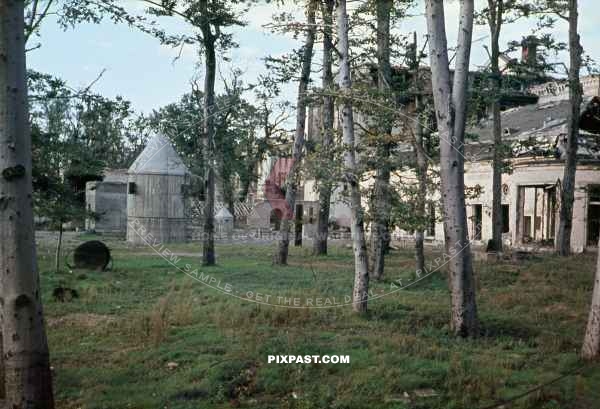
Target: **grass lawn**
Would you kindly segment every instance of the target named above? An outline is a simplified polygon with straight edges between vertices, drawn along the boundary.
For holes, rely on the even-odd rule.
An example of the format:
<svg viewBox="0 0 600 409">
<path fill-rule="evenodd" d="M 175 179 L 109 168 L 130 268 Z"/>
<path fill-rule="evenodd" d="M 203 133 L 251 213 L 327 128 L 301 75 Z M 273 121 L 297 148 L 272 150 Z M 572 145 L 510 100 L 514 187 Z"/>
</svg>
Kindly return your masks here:
<svg viewBox="0 0 600 409">
<path fill-rule="evenodd" d="M 229 296 L 193 280 L 146 247 L 128 248 L 124 242 L 112 241 L 114 267 L 108 272 L 52 272 L 52 248 L 41 245 L 38 253 L 58 408 L 299 408 L 394 409 L 415 408 L 481 408 L 526 391 L 580 367 L 578 358 L 593 281 L 594 254 L 586 254 L 563 260 L 550 255 L 516 264 L 505 262 L 492 265 L 477 261 L 478 304 L 483 336 L 474 340 L 456 339 L 448 333 L 450 299 L 443 273 L 436 273 L 411 288 L 370 301 L 368 317 L 355 317 L 348 306 L 322 309 L 292 309 L 253 303 Z M 335 246 L 328 257 L 312 258 L 306 249 L 291 248 L 290 267 L 274 268 L 271 264 L 272 245 L 218 245 L 218 267 L 200 268 L 199 244 L 171 245 L 170 250 L 186 255 L 176 265 L 189 264 L 233 287 L 233 292 L 304 298 L 342 297 L 351 293 L 353 274 L 351 250 Z M 600 409 L 600 366 L 591 365 L 513 403 L 511 408 Z M 409 250 L 396 250 L 386 260 L 388 280 L 373 285 L 375 293 L 388 290 L 393 279 L 413 276 L 413 256 Z M 267 355 L 350 355 L 350 364 L 267 364 Z M 52 290 L 61 284 L 78 290 L 79 298 L 65 303 L 52 299 Z"/>
</svg>

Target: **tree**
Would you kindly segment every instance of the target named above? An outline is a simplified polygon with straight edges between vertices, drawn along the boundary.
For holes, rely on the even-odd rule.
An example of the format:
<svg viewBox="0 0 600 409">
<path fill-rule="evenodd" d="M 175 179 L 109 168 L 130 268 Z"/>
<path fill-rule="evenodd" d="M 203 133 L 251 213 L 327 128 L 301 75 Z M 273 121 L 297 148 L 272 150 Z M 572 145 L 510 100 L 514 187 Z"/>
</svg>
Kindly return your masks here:
<svg viewBox="0 0 600 409">
<path fill-rule="evenodd" d="M 307 94 L 311 71 L 312 59 L 316 30 L 316 24 L 315 17 L 317 5 L 317 0 L 308 0 L 306 7 L 307 24 L 305 44 L 302 50 L 301 71 L 300 79 L 298 85 L 298 90 L 296 110 L 296 126 L 292 151 L 293 164 L 286 181 L 285 201 L 287 202 L 286 212 L 283 215 L 281 223 L 281 238 L 279 242 L 278 250 L 274 258 L 274 264 L 286 265 L 288 256 L 290 228 L 290 221 L 294 216 L 296 192 L 298 187 L 299 167 L 304 147 L 304 143 L 307 103 Z"/>
<path fill-rule="evenodd" d="M 372 265 L 369 271 L 374 279 L 379 280 L 383 278 L 385 253 L 389 242 L 390 196 L 390 172 L 389 159 L 391 148 L 391 137 L 392 129 L 390 121 L 384 121 L 379 130 L 384 137 L 377 147 L 378 152 L 377 157 L 381 159 L 381 163 L 377 168 L 375 174 L 374 197 L 372 205 L 373 218 L 371 232 L 371 257 Z M 377 27 L 377 53 L 378 73 L 377 86 L 380 93 L 384 95 L 389 94 L 392 82 L 392 72 L 390 60 L 390 16 L 393 6 L 393 0 L 381 0 L 376 3 Z"/>
<path fill-rule="evenodd" d="M 413 89 L 415 108 L 415 121 L 412 133 L 412 143 L 415 154 L 415 171 L 418 182 L 418 191 L 416 197 L 415 213 L 417 224 L 415 231 L 415 249 L 416 271 L 420 274 L 426 271 L 424 247 L 425 230 L 428 217 L 427 212 L 428 175 L 429 163 L 431 153 L 428 141 L 431 137 L 429 130 L 430 127 L 423 124 L 429 124 L 429 118 L 430 114 L 426 108 L 423 93 L 421 87 L 422 80 L 419 68 L 420 64 L 421 54 L 418 49 L 416 32 L 415 31 L 411 51 L 410 49 L 413 80 Z"/>
<path fill-rule="evenodd" d="M 461 0 L 454 77 L 451 81 L 444 15 L 444 0 L 426 0 L 426 15 L 429 39 L 429 50 L 432 78 L 433 96 L 440 142 L 440 165 L 446 254 L 449 258 L 449 281 L 452 299 L 452 310 L 451 327 L 455 334 L 465 337 L 478 335 L 478 323 L 471 252 L 468 240 L 465 200 L 463 146 L 467 113 L 466 106 L 470 55 L 474 14 L 474 0 Z"/>
<path fill-rule="evenodd" d="M 570 108 L 568 122 L 568 129 L 566 145 L 566 154 L 562 186 L 559 224 L 556 239 L 556 248 L 558 255 L 567 256 L 571 253 L 570 243 L 572 227 L 573 209 L 578 143 L 580 110 L 583 91 L 580 81 L 580 74 L 583 50 L 580 43 L 580 37 L 578 33 L 578 0 L 568 0 L 569 49 L 570 65 L 568 75 Z M 556 11 L 561 16 L 563 15 Z"/>
<path fill-rule="evenodd" d="M 339 77 L 340 98 L 342 102 L 341 121 L 344 150 L 344 182 L 349 190 L 351 214 L 351 231 L 353 246 L 355 269 L 355 274 L 353 294 L 353 311 L 360 313 L 366 313 L 367 309 L 369 281 L 367 248 L 364 230 L 364 215 L 361 203 L 358 169 L 356 162 L 355 151 L 354 124 L 352 104 L 352 88 L 348 36 L 348 18 L 345 0 L 336 0 L 336 8 L 339 60 L 340 58 Z"/>
<path fill-rule="evenodd" d="M 240 79 L 241 71 L 233 70 L 231 80 L 223 79 L 225 93 L 215 96 L 215 144 L 219 146 L 217 162 L 218 164 L 216 182 L 221 188 L 223 201 L 233 215 L 233 202 L 246 200 L 251 184 L 255 183 L 257 178 L 257 166 L 270 148 L 269 137 L 261 137 L 260 132 L 263 128 L 263 101 L 259 99 L 260 109 L 243 98 L 244 93 L 255 86 L 244 85 Z M 204 96 L 200 86 L 193 80 L 191 92 L 183 95 L 180 100 L 155 110 L 147 119 L 148 126 L 155 131 L 166 134 L 180 153 L 184 162 L 195 176 L 204 173 L 203 147 L 197 137 L 196 124 L 203 123 L 203 114 L 202 109 Z M 269 109 L 266 128 L 266 133 L 275 138 L 281 130 L 271 120 Z M 193 183 L 194 187 L 191 193 L 198 198 L 202 197 L 204 188 Z"/>
<path fill-rule="evenodd" d="M 333 18 L 334 0 L 322 0 L 321 5 L 323 24 L 323 59 L 322 84 L 323 92 L 321 113 L 322 125 L 322 154 L 326 161 L 332 163 L 334 159 L 333 151 L 334 147 L 334 98 L 332 94 L 334 91 L 334 80 L 332 68 L 333 62 Z M 333 180 L 327 175 L 316 178 L 319 191 L 319 213 L 317 219 L 317 224 L 316 235 L 313 244 L 313 255 L 326 255 L 327 251 L 329 227 L 330 204 L 333 187 Z"/>
<path fill-rule="evenodd" d="M 487 6 L 477 14 L 478 23 L 487 25 L 490 31 L 490 48 L 488 52 L 490 60 L 489 73 L 489 84 L 484 90 L 484 100 L 489 102 L 489 109 L 492 115 L 493 149 L 492 168 L 493 172 L 492 181 L 492 239 L 488 248 L 493 251 L 501 252 L 503 247 L 502 238 L 502 174 L 506 169 L 505 158 L 507 149 L 502 140 L 501 99 L 505 88 L 503 84 L 503 75 L 499 66 L 501 53 L 499 40 L 502 29 L 506 24 L 512 23 L 523 17 L 538 15 L 538 29 L 551 28 L 554 24 L 552 20 L 544 18 L 549 6 L 545 6 L 539 2 L 532 2 L 524 0 L 487 0 Z M 510 62 L 509 66 L 516 71 L 531 79 L 537 77 L 536 69 L 543 66 L 533 67 L 528 62 L 518 63 Z M 549 37 L 545 42 L 549 45 L 553 42 Z M 538 61 L 533 61 L 534 65 L 538 66 Z"/>
<path fill-rule="evenodd" d="M 280 82 L 270 75 L 260 75 L 254 90 L 256 105 L 253 110 L 253 118 L 251 132 L 246 133 L 247 137 L 238 145 L 244 166 L 239 173 L 241 185 L 240 200 L 246 200 L 251 187 L 256 187 L 259 175 L 258 168 L 268 152 L 274 152 L 276 145 L 285 142 L 288 131 L 284 126 L 288 118 L 291 105 L 287 100 L 281 98 Z"/>
<path fill-rule="evenodd" d="M 54 408 L 49 360 L 49 355 L 40 294 L 33 221 L 31 141 L 28 125 L 24 25 L 24 1 L 7 0 L 0 7 L 0 94 L 0 294 L 1 353 L 4 379 L 0 379 L 5 406 L 13 408 Z"/>
<path fill-rule="evenodd" d="M 86 217 L 96 217 L 87 212 L 85 206 L 85 182 L 101 179 L 104 169 L 109 165 L 116 168 L 129 166 L 145 142 L 147 135 L 140 117 L 134 117 L 129 102 L 119 97 L 113 100 L 91 93 L 89 86 L 80 91 L 72 90 L 62 79 L 30 70 L 28 74 L 29 106 L 29 120 L 31 127 L 33 167 L 32 172 L 35 214 L 48 222 L 49 227 L 59 231 L 56 249 L 55 268 L 58 272 L 62 240 L 62 225 L 67 222 L 82 223 Z"/>
<path fill-rule="evenodd" d="M 240 1 L 195 0 L 191 1 L 185 0 L 164 2 L 158 3 L 151 0 L 142 0 L 152 6 L 149 11 L 157 15 L 177 15 L 199 30 L 191 36 L 165 37 L 161 31 L 157 35 L 164 43 L 181 47 L 191 43 L 198 44 L 203 54 L 205 70 L 203 96 L 203 118 L 202 129 L 198 134 L 203 146 L 205 165 L 205 188 L 203 240 L 203 265 L 211 266 L 216 264 L 214 241 L 215 190 L 216 186 L 215 171 L 218 154 L 215 142 L 215 85 L 217 66 L 216 52 L 237 46 L 232 39 L 232 35 L 222 30 L 228 27 L 245 25 L 238 16 L 245 11 L 237 6 L 244 2 Z"/>
<path fill-rule="evenodd" d="M 504 0 L 488 0 L 487 16 L 487 20 L 491 36 L 490 68 L 492 77 L 490 82 L 492 99 L 491 106 L 493 124 L 492 128 L 493 132 L 493 153 L 492 166 L 493 170 L 492 183 L 492 242 L 491 250 L 501 252 L 502 248 L 502 171 L 503 167 L 502 148 L 502 131 L 500 107 L 501 73 L 499 66 L 500 51 L 499 44 L 499 40 L 503 22 L 504 6 L 505 8 Z"/>
<path fill-rule="evenodd" d="M 144 32 L 170 42 L 176 42 L 177 38 L 168 35 L 157 27 L 154 21 L 147 20 L 145 16 L 130 14 L 121 0 L 24 0 L 25 6 L 25 21 L 24 28 L 26 45 L 35 36 L 39 36 L 40 27 L 46 18 L 51 15 L 55 16 L 58 23 L 63 29 L 72 28 L 78 24 L 83 22 L 98 23 L 107 18 L 116 23 L 125 23 Z M 41 47 L 41 42 L 25 50 L 27 52 L 32 51 Z M 151 1 L 147 3 L 157 4 Z"/>
</svg>

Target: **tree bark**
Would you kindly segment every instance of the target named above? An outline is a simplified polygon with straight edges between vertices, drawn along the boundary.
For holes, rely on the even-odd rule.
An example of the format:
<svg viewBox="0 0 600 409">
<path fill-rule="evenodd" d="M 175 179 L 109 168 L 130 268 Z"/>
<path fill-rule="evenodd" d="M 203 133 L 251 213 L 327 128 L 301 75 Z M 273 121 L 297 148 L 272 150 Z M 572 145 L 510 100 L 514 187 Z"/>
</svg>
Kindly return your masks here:
<svg viewBox="0 0 600 409">
<path fill-rule="evenodd" d="M 63 234 L 62 219 L 59 223 L 58 239 L 57 242 L 55 257 L 55 271 L 57 274 L 60 270 L 60 259 L 61 249 Z"/>
<path fill-rule="evenodd" d="M 214 117 L 216 62 L 215 49 L 216 35 L 212 33 L 211 27 L 211 23 L 208 18 L 208 0 L 202 0 L 200 3 L 202 19 L 200 23 L 200 27 L 202 34 L 202 43 L 204 47 L 205 68 L 204 97 L 203 139 L 199 145 L 204 147 L 204 155 L 206 166 L 205 204 L 204 209 L 203 244 L 203 265 L 208 266 L 216 265 L 215 249 L 214 246 L 215 224 L 214 218 L 215 202 L 215 191 L 216 187 L 215 178 L 215 132 Z"/>
<path fill-rule="evenodd" d="M 493 167 L 492 188 L 492 242 L 491 250 L 501 252 L 503 247 L 502 238 L 502 228 L 503 224 L 502 215 L 502 184 L 503 154 L 501 115 L 500 109 L 501 75 L 499 64 L 500 51 L 499 46 L 499 38 L 503 21 L 504 5 L 504 0 L 488 0 L 488 7 L 489 11 L 488 22 L 491 34 L 491 54 L 490 58 L 491 72 L 492 77 L 490 82 L 491 86 L 492 96 L 491 108 L 493 120 L 493 138 L 494 142 L 492 166 Z"/>
<path fill-rule="evenodd" d="M 433 93 L 440 144 L 441 190 L 444 214 L 444 226 L 446 253 L 452 302 L 451 327 L 455 334 L 465 337 L 478 335 L 478 324 L 474 281 L 470 246 L 468 240 L 464 190 L 464 157 L 462 152 L 466 122 L 466 96 L 474 13 L 474 0 L 460 0 L 460 16 L 454 77 L 452 89 L 450 74 L 444 16 L 444 0 L 426 0 L 426 13 L 428 30 Z"/>
<path fill-rule="evenodd" d="M 582 357 L 587 360 L 591 360 L 600 357 L 600 241 L 598 244 L 598 255 L 592 298 L 586 330 L 581 353 Z"/>
<path fill-rule="evenodd" d="M 302 56 L 302 63 L 301 74 L 298 87 L 298 91 L 296 113 L 296 125 L 294 141 L 292 152 L 293 164 L 286 180 L 286 192 L 285 199 L 287 203 L 286 211 L 281 220 L 281 238 L 279 242 L 278 250 L 274 258 L 274 264 L 282 265 L 286 265 L 288 257 L 290 236 L 290 225 L 294 218 L 296 193 L 298 187 L 299 167 L 304 146 L 305 127 L 306 123 L 307 91 L 310 78 L 313 51 L 316 29 L 315 14 L 317 0 L 309 0 L 307 7 L 307 21 L 306 38 Z"/>
<path fill-rule="evenodd" d="M 392 131 L 391 123 L 385 123 L 379 128 L 383 138 L 378 144 L 378 157 L 381 162 L 376 170 L 374 187 L 373 214 L 373 220 L 371 232 L 371 256 L 372 264 L 370 272 L 372 278 L 378 280 L 383 279 L 385 255 L 389 242 L 390 192 L 390 135 Z M 393 0 L 381 0 L 376 2 L 377 26 L 377 48 L 378 72 L 378 90 L 383 95 L 388 96 L 392 80 L 390 60 L 390 14 L 393 7 Z"/>
<path fill-rule="evenodd" d="M 342 101 L 342 117 L 341 121 L 344 150 L 345 183 L 349 186 L 351 214 L 351 229 L 355 266 L 355 274 L 353 294 L 353 311 L 360 313 L 366 313 L 367 309 L 369 281 L 367 250 L 364 229 L 364 214 L 361 203 L 361 198 L 355 153 L 354 121 L 352 105 L 350 97 L 352 86 L 349 59 L 348 26 L 348 19 L 345 0 L 336 0 L 336 8 L 338 32 L 338 48 L 340 61 L 339 76 L 339 84 Z"/>
<path fill-rule="evenodd" d="M 569 122 L 566 149 L 566 154 L 561 195 L 561 203 L 558 233 L 556 239 L 556 252 L 562 256 L 568 256 L 571 251 L 571 238 L 573 210 L 577 157 L 579 127 L 580 109 L 582 101 L 582 86 L 580 82 L 581 59 L 583 50 L 580 44 L 580 37 L 578 33 L 578 0 L 569 0 L 569 43 L 570 65 L 568 78 L 569 86 L 569 95 L 571 107 L 569 115 Z"/>
<path fill-rule="evenodd" d="M 416 174 L 418 182 L 418 187 L 416 209 L 419 223 L 424 223 L 427 216 L 426 208 L 427 194 L 427 183 L 428 161 L 423 141 L 424 129 L 419 116 L 417 116 L 418 119 L 415 125 L 415 138 L 414 142 L 416 161 Z M 426 272 L 425 264 L 424 245 L 425 229 L 422 227 L 417 229 L 415 236 L 415 248 L 416 270 L 419 274 Z M 417 95 L 416 102 L 417 112 L 420 112 L 420 100 Z"/>
<path fill-rule="evenodd" d="M 334 79 L 332 70 L 333 50 L 333 16 L 334 0 L 323 0 L 322 11 L 324 27 L 323 28 L 323 62 L 322 85 L 324 93 L 322 105 L 323 149 L 324 153 L 331 163 L 334 159 L 332 150 L 334 146 L 334 131 L 333 127 L 334 123 L 334 99 L 331 95 L 334 87 Z M 333 181 L 322 179 L 318 181 L 319 187 L 319 210 L 316 235 L 313 246 L 313 255 L 327 255 L 329 225 L 330 205 L 331 195 L 333 187 Z"/>
<path fill-rule="evenodd" d="M 417 218 L 420 224 L 425 222 L 427 215 L 426 209 L 427 189 L 428 156 L 424 141 L 424 136 L 425 128 L 423 125 L 422 108 L 420 80 L 419 75 L 419 67 L 420 63 L 417 44 L 417 36 L 414 32 L 412 63 L 416 121 L 415 125 L 413 143 L 415 152 L 416 166 L 416 173 L 418 184 L 417 201 L 416 206 Z M 416 229 L 415 236 L 415 249 L 416 271 L 420 274 L 426 271 L 425 264 L 424 244 L 425 230 L 424 225 Z"/>
<path fill-rule="evenodd" d="M 3 384 L 5 393 L 5 406 L 12 408 L 54 408 L 47 339 L 45 332 L 36 255 L 33 219 L 32 188 L 31 138 L 28 124 L 24 30 L 24 2 L 15 0 L 5 0 L 0 7 L 0 290 L 0 316 L 4 370 Z"/>
</svg>

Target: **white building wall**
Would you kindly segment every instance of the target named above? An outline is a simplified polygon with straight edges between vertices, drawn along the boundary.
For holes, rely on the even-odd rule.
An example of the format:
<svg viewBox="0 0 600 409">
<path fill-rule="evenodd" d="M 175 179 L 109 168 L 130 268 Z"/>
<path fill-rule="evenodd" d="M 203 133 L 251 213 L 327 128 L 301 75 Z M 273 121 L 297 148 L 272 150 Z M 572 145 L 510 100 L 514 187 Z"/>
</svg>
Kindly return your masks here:
<svg viewBox="0 0 600 409">
<path fill-rule="evenodd" d="M 512 174 L 504 174 L 502 178 L 503 189 L 502 204 L 509 206 L 509 233 L 504 235 L 506 245 L 514 245 L 517 241 L 517 205 L 519 186 L 539 186 L 538 193 L 538 215 L 541 215 L 542 202 L 544 198 L 543 187 L 557 184 L 563 177 L 563 164 L 554 161 L 542 159 L 538 161 L 530 159 L 526 161 L 514 161 Z M 484 246 L 492 237 L 492 169 L 490 160 L 465 164 L 465 187 L 474 188 L 479 184 L 480 194 L 476 197 L 466 199 L 466 209 L 469 226 L 469 236 L 473 231 L 473 205 L 481 203 L 482 209 L 481 239 L 473 243 Z M 593 184 L 600 184 L 600 165 L 581 165 L 577 168 L 575 199 L 573 207 L 573 228 L 571 238 L 571 244 L 573 252 L 581 252 L 585 250 L 587 239 L 587 186 Z M 332 196 L 332 205 L 331 218 L 350 218 L 349 206 L 340 198 L 339 189 L 337 194 Z M 439 209 L 437 216 L 440 220 L 436 223 L 434 236 L 427 236 L 427 240 L 444 241 L 444 234 L 442 216 Z M 533 214 L 533 191 L 527 189 L 524 210 L 524 215 L 532 216 L 532 230 L 534 225 Z M 305 194 L 313 200 L 318 200 L 318 196 L 313 189 L 313 181 L 308 181 L 305 185 Z M 402 180 L 416 180 L 411 170 L 401 174 Z M 371 178 L 361 186 L 364 190 L 373 183 Z M 395 233 L 401 236 L 406 236 L 410 233 L 398 229 Z M 397 182 L 399 177 L 392 175 L 392 183 Z M 439 193 L 430 199 L 435 201 L 439 200 Z M 558 229 L 558 214 L 555 219 L 556 232 Z M 363 207 L 369 205 L 363 197 Z M 542 217 L 543 224 L 546 218 Z M 556 196 L 561 196 L 559 191 Z"/>
</svg>

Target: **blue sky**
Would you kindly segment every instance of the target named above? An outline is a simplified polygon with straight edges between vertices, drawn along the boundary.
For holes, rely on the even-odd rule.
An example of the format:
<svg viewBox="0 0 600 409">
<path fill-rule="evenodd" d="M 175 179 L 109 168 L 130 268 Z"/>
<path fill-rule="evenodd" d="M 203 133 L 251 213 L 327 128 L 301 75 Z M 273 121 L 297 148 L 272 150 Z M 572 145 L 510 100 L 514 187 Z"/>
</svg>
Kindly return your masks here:
<svg viewBox="0 0 600 409">
<path fill-rule="evenodd" d="M 185 48 L 180 60 L 172 61 L 179 51 L 160 45 L 156 39 L 127 26 L 104 22 L 100 24 L 81 24 L 71 30 L 63 31 L 51 17 L 43 24 L 40 38 L 31 38 L 29 47 L 41 41 L 42 47 L 28 53 L 28 67 L 61 77 L 74 87 L 84 87 L 90 84 L 102 70 L 106 69 L 105 75 L 94 86 L 93 90 L 109 97 L 120 95 L 132 102 L 134 109 L 146 112 L 179 99 L 182 94 L 190 90 L 190 79 L 203 76 L 203 68 L 198 62 L 196 51 L 191 47 Z M 245 28 L 236 29 L 234 35 L 241 48 L 230 52 L 231 62 L 219 64 L 224 75 L 232 67 L 241 68 L 245 73 L 245 81 L 251 82 L 264 71 L 263 56 L 282 54 L 299 44 L 290 37 L 267 33 L 261 26 L 269 21 L 272 14 L 283 10 L 270 5 L 262 4 L 253 8 L 244 17 L 249 24 Z M 580 32 L 583 46 L 596 61 L 600 61 L 600 31 L 598 16 L 598 0 L 580 0 Z M 420 3 L 413 11 L 414 16 L 402 22 L 394 29 L 400 32 L 416 31 L 421 35 L 425 35 L 426 29 L 423 13 L 424 5 Z M 519 40 L 529 33 L 533 24 L 527 20 L 505 27 L 501 41 Z M 456 1 L 447 1 L 446 11 L 447 29 L 450 44 L 456 36 L 458 5 Z M 473 44 L 472 65 L 485 64 L 486 55 L 482 45 L 487 44 L 489 37 Z M 187 26 L 177 18 L 166 18 L 161 21 L 166 28 L 175 32 L 189 30 Z M 563 41 L 567 41 L 567 24 L 560 21 L 555 30 L 556 36 Z M 477 27 L 473 39 L 479 39 L 486 36 L 488 27 Z M 134 0 L 125 0 L 132 10 L 141 8 L 141 2 Z M 294 99 L 294 84 L 289 84 L 285 92 L 290 99 Z M 483 5 L 484 0 L 475 0 L 478 6 Z"/>
</svg>

